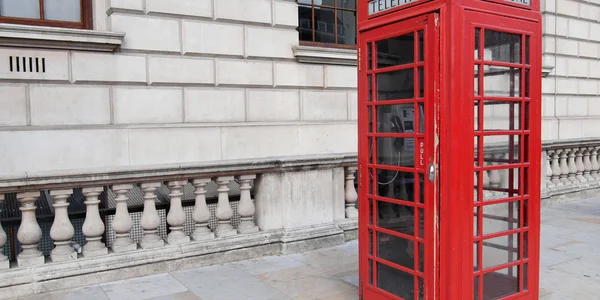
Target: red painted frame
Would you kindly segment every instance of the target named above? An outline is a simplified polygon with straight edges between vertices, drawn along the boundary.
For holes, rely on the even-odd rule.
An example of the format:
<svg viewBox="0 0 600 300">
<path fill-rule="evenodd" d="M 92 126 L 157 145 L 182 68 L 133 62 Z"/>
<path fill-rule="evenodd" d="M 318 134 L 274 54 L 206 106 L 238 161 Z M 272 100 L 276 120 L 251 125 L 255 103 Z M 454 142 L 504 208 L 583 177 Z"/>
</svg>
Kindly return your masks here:
<svg viewBox="0 0 600 300">
<path fill-rule="evenodd" d="M 473 266 L 473 212 L 474 202 L 473 189 L 474 159 L 473 144 L 474 137 L 473 88 L 474 63 L 472 23 L 478 23 L 483 27 L 530 35 L 530 94 L 528 114 L 521 119 L 529 119 L 529 141 L 527 148 L 529 173 L 526 184 L 529 191 L 528 209 L 529 255 L 527 260 L 529 264 L 528 292 L 514 295 L 502 299 L 538 299 L 539 276 L 540 198 L 541 140 L 541 51 L 542 32 L 539 0 L 532 0 L 530 8 L 503 0 L 422 0 L 368 17 L 368 0 L 361 0 L 358 4 L 359 86 L 359 199 L 367 199 L 368 175 L 366 165 L 368 156 L 366 124 L 368 120 L 365 99 L 368 89 L 364 74 L 366 50 L 364 40 L 371 30 L 378 28 L 392 28 L 387 25 L 437 11 L 439 15 L 439 109 L 436 114 L 439 121 L 439 151 L 440 165 L 438 177 L 439 207 L 439 220 L 432 218 L 439 231 L 436 248 L 440 251 L 432 249 L 435 274 L 432 276 L 433 290 L 426 299 L 474 299 Z M 359 248 L 361 275 L 361 297 L 368 278 L 364 278 L 368 245 L 368 232 L 364 228 L 366 207 L 361 204 L 359 218 Z"/>
</svg>

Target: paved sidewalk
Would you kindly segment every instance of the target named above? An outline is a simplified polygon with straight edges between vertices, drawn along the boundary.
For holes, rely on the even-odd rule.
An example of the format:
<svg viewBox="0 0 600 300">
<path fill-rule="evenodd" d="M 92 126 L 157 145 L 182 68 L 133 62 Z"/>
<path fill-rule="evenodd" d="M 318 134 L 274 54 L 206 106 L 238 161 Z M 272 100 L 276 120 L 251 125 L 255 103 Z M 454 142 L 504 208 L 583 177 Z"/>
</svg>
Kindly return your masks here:
<svg viewBox="0 0 600 300">
<path fill-rule="evenodd" d="M 357 299 L 357 242 L 353 241 L 337 247 L 293 255 L 261 258 L 222 265 L 197 268 L 175 272 L 143 277 L 77 289 L 33 296 L 24 299 L 48 299 L 65 300 L 69 299 L 120 300 L 172 299 L 183 300 L 232 300 L 249 299 L 258 300 L 315 299 L 330 300 L 348 300 Z M 600 229 L 600 199 L 591 199 L 544 208 L 542 214 L 541 269 L 541 300 L 595 300 L 600 299 Z"/>
</svg>

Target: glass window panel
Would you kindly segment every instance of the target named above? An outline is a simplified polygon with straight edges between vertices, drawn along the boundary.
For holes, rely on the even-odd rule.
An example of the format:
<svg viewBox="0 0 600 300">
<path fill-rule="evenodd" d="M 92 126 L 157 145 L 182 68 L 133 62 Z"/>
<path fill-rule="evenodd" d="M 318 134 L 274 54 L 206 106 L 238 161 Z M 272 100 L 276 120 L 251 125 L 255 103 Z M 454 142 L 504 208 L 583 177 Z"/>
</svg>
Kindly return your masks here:
<svg viewBox="0 0 600 300">
<path fill-rule="evenodd" d="M 479 246 L 479 242 L 475 242 L 473 245 L 473 261 L 474 271 L 480 271 L 479 264 Z"/>
<path fill-rule="evenodd" d="M 369 267 L 369 284 L 372 285 L 373 285 L 373 262 L 370 258 L 368 261 Z"/>
<path fill-rule="evenodd" d="M 424 203 L 425 196 L 424 183 L 424 174 L 419 173 L 418 175 L 420 187 L 419 203 Z"/>
<path fill-rule="evenodd" d="M 475 131 L 479 131 L 479 105 L 480 101 L 475 101 L 474 104 L 474 129 Z"/>
<path fill-rule="evenodd" d="M 356 0 L 337 0 L 337 7 L 344 8 L 352 9 L 356 9 Z"/>
<path fill-rule="evenodd" d="M 372 43 L 368 43 L 367 46 L 367 52 L 368 58 L 367 56 L 368 66 L 368 70 L 372 70 L 372 49 L 373 45 Z"/>
<path fill-rule="evenodd" d="M 523 291 L 528 290 L 528 272 L 529 270 L 528 265 L 527 263 L 523 265 Z"/>
<path fill-rule="evenodd" d="M 483 234 L 487 235 L 519 228 L 519 219 L 520 201 L 513 201 L 513 202 L 488 205 L 483 206 Z"/>
<path fill-rule="evenodd" d="M 81 0 L 44 0 L 44 18 L 50 20 L 64 21 L 75 22 L 81 22 L 81 6 L 80 8 Z"/>
<path fill-rule="evenodd" d="M 500 299 L 511 295 L 519 292 L 518 272 L 515 274 L 508 269 L 505 269 L 494 272 L 488 273 L 483 275 L 483 300 Z M 511 269 L 518 269 L 518 267 L 514 267 Z"/>
<path fill-rule="evenodd" d="M 383 40 L 376 42 L 377 60 L 377 67 L 382 68 L 399 65 L 414 63 L 415 59 L 414 46 L 414 33 L 410 33 L 404 35 Z"/>
<path fill-rule="evenodd" d="M 481 65 L 475 65 L 474 72 L 474 94 L 476 95 L 480 95 L 479 76 L 480 73 L 482 68 Z"/>
<path fill-rule="evenodd" d="M 484 182 L 484 187 L 483 200 L 485 201 L 498 200 L 506 198 L 519 196 L 519 176 L 520 176 L 518 167 L 513 169 L 506 169 L 492 170 L 488 171 L 488 183 Z M 513 180 L 513 185 L 510 184 L 511 177 Z"/>
<path fill-rule="evenodd" d="M 424 279 L 420 277 L 416 277 L 418 278 L 418 289 L 419 287 L 418 294 L 418 299 L 424 299 L 424 293 L 425 289 L 424 284 Z"/>
<path fill-rule="evenodd" d="M 419 89 L 419 93 L 418 97 L 420 98 L 424 98 L 425 87 L 424 74 L 424 68 L 422 67 L 418 67 L 418 71 Z"/>
<path fill-rule="evenodd" d="M 382 259 L 413 270 L 414 262 L 413 256 L 414 250 L 414 246 L 412 241 L 380 232 L 377 232 L 377 257 Z"/>
<path fill-rule="evenodd" d="M 514 63 L 521 63 L 521 35 L 491 30 L 484 30 L 484 59 L 490 61 L 496 61 Z"/>
<path fill-rule="evenodd" d="M 476 28 L 475 30 L 474 37 L 474 58 L 477 60 L 481 59 L 480 58 L 480 33 L 481 29 L 480 28 Z"/>
<path fill-rule="evenodd" d="M 474 139 L 474 166 L 479 166 L 479 158 L 481 154 L 479 151 L 480 150 L 480 146 L 479 144 L 481 137 L 475 136 Z"/>
<path fill-rule="evenodd" d="M 523 238 L 523 253 L 524 259 L 528 259 L 529 257 L 528 252 L 529 248 L 528 250 L 529 235 L 528 231 L 527 231 L 523 233 L 524 237 Z"/>
<path fill-rule="evenodd" d="M 481 172 L 474 172 L 474 194 L 473 201 L 475 202 L 479 202 L 480 200 L 479 195 L 480 177 L 479 179 L 480 173 Z"/>
<path fill-rule="evenodd" d="M 368 98 L 368 102 L 372 102 L 373 95 L 372 76 L 373 75 L 367 75 L 368 87 L 368 91 L 369 93 Z"/>
<path fill-rule="evenodd" d="M 418 215 L 419 221 L 418 219 L 419 232 L 418 236 L 421 238 L 424 238 L 424 223 L 425 225 L 424 216 L 425 218 L 424 209 L 422 208 L 418 208 Z"/>
<path fill-rule="evenodd" d="M 378 164 L 391 166 L 414 167 L 414 138 L 390 138 L 387 137 L 383 138 L 377 138 L 377 156 Z"/>
<path fill-rule="evenodd" d="M 314 7 L 314 16 L 315 42 L 328 43 L 335 43 L 335 35 L 336 31 L 335 26 L 335 10 L 326 8 L 318 7 Z"/>
<path fill-rule="evenodd" d="M 520 130 L 520 103 L 518 102 L 497 101 L 491 100 L 484 100 L 484 130 L 489 131 Z"/>
<path fill-rule="evenodd" d="M 526 64 L 530 64 L 530 36 L 526 36 L 525 39 L 525 62 Z"/>
<path fill-rule="evenodd" d="M 424 247 L 423 243 L 418 243 L 419 253 L 419 272 L 423 272 L 424 268 L 424 262 L 425 258 Z"/>
<path fill-rule="evenodd" d="M 498 238 L 488 239 L 483 241 L 483 266 L 484 270 L 505 264 L 517 261 L 519 258 L 519 234 L 512 234 L 512 235 L 497 237 Z"/>
<path fill-rule="evenodd" d="M 419 31 L 418 34 L 418 38 L 419 46 L 418 44 L 419 54 L 419 62 L 425 61 L 424 60 L 424 33 L 423 31 Z"/>
<path fill-rule="evenodd" d="M 414 174 L 412 173 L 379 169 L 377 172 L 378 187 L 377 188 L 377 195 L 384 197 L 411 202 L 414 202 Z"/>
<path fill-rule="evenodd" d="M 377 287 L 389 293 L 404 299 L 414 299 L 414 276 L 383 264 L 377 263 L 377 276 L 378 278 Z"/>
<path fill-rule="evenodd" d="M 36 19 L 40 19 L 40 9 L 39 0 L 0 0 L 0 16 Z"/>
<path fill-rule="evenodd" d="M 524 96 L 527 98 L 531 97 L 530 96 L 530 71 L 529 69 L 525 69 L 524 82 Z"/>
<path fill-rule="evenodd" d="M 334 1 L 336 0 L 314 0 L 314 4 L 316 5 L 331 6 L 333 7 L 334 5 Z M 339 1 L 341 0 L 337 0 Z"/>
<path fill-rule="evenodd" d="M 409 99 L 414 97 L 414 71 L 413 67 L 408 69 L 400 70 L 391 72 L 379 73 L 376 75 L 377 101 L 388 100 Z"/>
<path fill-rule="evenodd" d="M 368 232 L 369 234 L 369 255 L 373 255 L 373 232 L 370 228 Z"/>
<path fill-rule="evenodd" d="M 337 13 L 337 40 L 338 44 L 352 45 L 356 45 L 356 32 L 357 34 L 356 25 L 356 11 L 348 11 L 338 10 Z M 337 0 L 342 1 L 344 0 Z"/>
<path fill-rule="evenodd" d="M 484 160 L 489 165 L 498 165 L 520 163 L 519 156 L 520 158 L 520 139 L 518 135 L 495 135 L 491 136 L 483 136 L 484 148 Z"/>
<path fill-rule="evenodd" d="M 484 65 L 484 77 L 483 92 L 485 96 L 506 97 L 520 97 L 520 75 L 521 69 L 497 66 Z"/>
<path fill-rule="evenodd" d="M 377 226 L 383 228 L 412 236 L 414 235 L 414 209 L 415 208 L 383 201 L 377 201 Z"/>
<path fill-rule="evenodd" d="M 299 40 L 304 41 L 313 41 L 313 35 L 312 28 L 313 30 L 312 17 L 312 6 L 299 5 L 298 7 L 299 27 L 298 25 L 299 36 Z M 300 3 L 310 3 L 312 0 L 301 0 Z"/>
<path fill-rule="evenodd" d="M 406 104 L 384 105 L 376 106 L 378 127 L 377 125 L 377 132 L 384 133 L 414 133 L 415 128 L 414 103 L 407 103 Z"/>
<path fill-rule="evenodd" d="M 375 175 L 373 169 L 369 168 L 368 173 L 369 171 L 369 182 L 368 193 L 372 195 L 373 193 L 374 195 L 373 188 L 374 190 Z"/>
<path fill-rule="evenodd" d="M 480 277 L 478 276 L 477 275 L 474 279 L 474 299 L 476 300 L 480 300 Z"/>
<path fill-rule="evenodd" d="M 424 127 L 425 117 L 424 113 L 425 109 L 424 107 L 424 103 L 420 102 L 419 104 L 418 102 L 419 114 L 418 131 L 419 133 L 423 133 L 424 131 Z"/>
<path fill-rule="evenodd" d="M 303 3 L 312 4 L 312 0 L 297 0 L 298 3 Z"/>
<path fill-rule="evenodd" d="M 367 108 L 368 112 L 368 131 L 370 134 L 373 130 L 373 116 L 372 112 L 373 108 L 372 106 L 368 106 Z"/>
</svg>

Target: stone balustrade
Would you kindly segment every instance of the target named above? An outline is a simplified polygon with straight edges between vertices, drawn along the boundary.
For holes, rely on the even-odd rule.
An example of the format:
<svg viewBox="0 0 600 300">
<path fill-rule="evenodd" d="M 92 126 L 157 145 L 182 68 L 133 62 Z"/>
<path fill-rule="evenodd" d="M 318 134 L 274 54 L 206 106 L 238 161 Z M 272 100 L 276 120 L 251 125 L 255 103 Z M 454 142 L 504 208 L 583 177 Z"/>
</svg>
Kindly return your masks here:
<svg viewBox="0 0 600 300">
<path fill-rule="evenodd" d="M 254 256 L 293 252 L 342 243 L 348 238 L 356 237 L 358 196 L 355 187 L 356 155 L 280 160 L 224 162 L 211 164 L 100 172 L 94 171 L 75 174 L 54 174 L 23 177 L 0 177 L 0 207 L 18 207 L 20 217 L 17 225 L 6 227 L 5 217 L 1 220 L 5 226 L 0 228 L 0 281 L 0 298 L 29 294 L 31 290 L 11 289 L 12 284 L 39 286 L 41 280 L 44 291 L 57 289 L 50 281 L 62 281 L 60 287 L 106 281 L 107 277 L 101 274 L 94 278 L 88 276 L 100 271 L 122 271 L 117 277 L 138 276 L 141 268 L 143 273 L 152 273 L 144 264 L 154 263 L 166 268 L 181 268 L 181 261 L 191 265 L 216 263 L 223 260 L 241 259 Z M 284 179 L 273 181 L 274 176 L 280 178 L 288 176 L 308 181 L 330 178 L 328 190 L 319 184 L 311 190 L 303 190 L 315 182 L 299 182 Z M 76 217 L 68 207 L 79 198 L 85 206 L 83 216 Z M 312 220 L 306 213 L 313 209 L 332 213 L 323 219 Z M 50 219 L 39 216 L 44 207 L 52 211 Z M 140 199 L 139 211 L 135 212 L 132 204 L 136 198 Z M 88 280 L 67 280 L 76 274 Z M 52 223 L 49 232 L 42 225 Z M 209 189 L 214 195 L 207 200 Z M 75 222 L 83 217 L 83 223 Z M 11 233 L 7 234 L 3 228 L 7 228 Z"/>
</svg>

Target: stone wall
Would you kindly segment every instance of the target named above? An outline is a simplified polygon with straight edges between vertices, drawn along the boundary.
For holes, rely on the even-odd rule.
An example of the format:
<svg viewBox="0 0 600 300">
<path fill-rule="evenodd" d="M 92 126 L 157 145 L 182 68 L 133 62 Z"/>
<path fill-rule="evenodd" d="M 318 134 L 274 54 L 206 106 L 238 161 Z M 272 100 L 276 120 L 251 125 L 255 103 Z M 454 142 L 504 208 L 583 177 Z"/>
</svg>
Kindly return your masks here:
<svg viewBox="0 0 600 300">
<path fill-rule="evenodd" d="M 543 141 L 598 137 L 597 125 L 600 114 L 599 84 L 600 80 L 600 55 L 599 51 L 600 39 L 600 1 L 551 0 L 542 0 L 544 38 L 543 43 L 543 64 L 550 73 L 543 80 Z"/>
<path fill-rule="evenodd" d="M 356 121 L 357 116 L 356 67 L 350 66 L 298 63 L 292 48 L 298 46 L 297 17 L 297 3 L 289 0 L 156 0 L 102 1 L 95 2 L 95 30 L 126 33 L 120 50 L 114 53 L 93 51 L 32 49 L 1 47 L 0 96 L 0 173 L 160 164 L 291 155 L 357 152 Z M 9 57 L 45 57 L 45 72 L 9 72 L 7 64 Z"/>
</svg>

